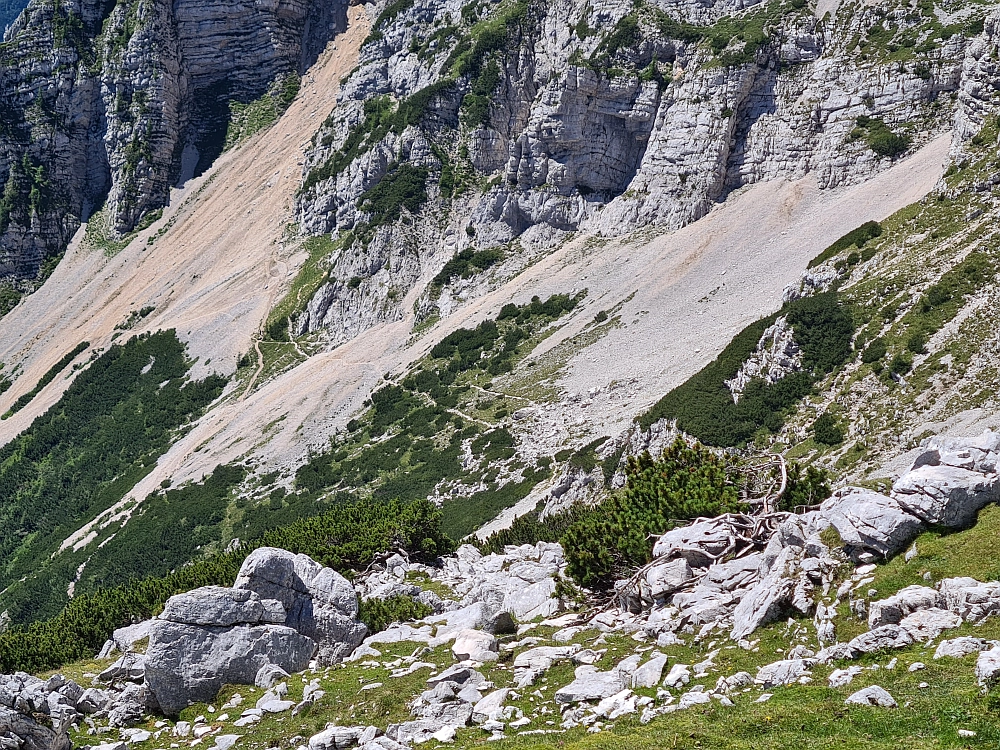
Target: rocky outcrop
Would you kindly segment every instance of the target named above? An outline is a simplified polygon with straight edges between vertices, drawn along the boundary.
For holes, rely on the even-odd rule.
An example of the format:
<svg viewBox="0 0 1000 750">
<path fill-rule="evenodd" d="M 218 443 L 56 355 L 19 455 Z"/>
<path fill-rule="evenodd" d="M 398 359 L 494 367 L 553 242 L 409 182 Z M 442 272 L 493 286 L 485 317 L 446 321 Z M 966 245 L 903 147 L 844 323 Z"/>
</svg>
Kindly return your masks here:
<svg viewBox="0 0 1000 750">
<path fill-rule="evenodd" d="M 559 0 L 507 19 L 510 7 L 500 4 L 477 11 L 506 30 L 486 48 L 478 45 L 473 19 L 459 17 L 450 6 L 422 1 L 389 5 L 362 51 L 360 68 L 345 82 L 337 108 L 317 134 L 306 157 L 304 187 L 297 207 L 300 224 L 308 233 L 329 233 L 352 244 L 331 255 L 328 280 L 292 322 L 299 335 L 326 327 L 338 343 L 379 322 L 400 317 L 404 292 L 433 277 L 456 252 L 517 244 L 534 252 L 555 245 L 572 230 L 614 236 L 650 225 L 673 229 L 697 220 L 734 189 L 766 180 L 814 175 L 824 189 L 863 180 L 892 163 L 868 146 L 858 118 L 873 118 L 898 131 L 921 121 L 920 139 L 947 128 L 955 107 L 948 96 L 977 74 L 966 61 L 970 38 L 961 34 L 927 42 L 928 53 L 901 66 L 873 54 L 860 61 L 856 41 L 883 18 L 883 9 L 867 6 L 820 23 L 808 8 L 773 14 L 763 24 L 769 39 L 754 47 L 720 52 L 657 13 L 695 24 L 712 23 L 728 12 L 767 15 L 764 3 L 672 2 L 648 14 L 619 3 L 596 7 L 581 0 Z M 422 208 L 401 210 L 402 225 L 386 226 L 365 210 L 365 197 L 404 166 L 422 170 L 426 197 Z M 421 319 L 449 313 L 460 300 L 436 286 L 425 290 L 416 305 Z M 920 27 L 920 13 L 893 17 L 902 32 Z M 455 65 L 473 47 L 475 63 Z"/>
<path fill-rule="evenodd" d="M 8 31 L 0 55 L 0 89 L 3 93 L 0 133 L 0 230 L 0 277 L 34 278 L 44 257 L 58 254 L 79 226 L 104 204 L 103 229 L 113 238 L 133 230 L 144 215 L 165 204 L 170 187 L 212 161 L 222 149 L 231 101 L 249 102 L 261 96 L 276 79 L 303 72 L 337 30 L 345 28 L 347 4 L 297 0 L 250 4 L 233 0 L 125 3 L 73 0 L 57 3 L 34 0 Z"/>
<path fill-rule="evenodd" d="M 363 639 L 367 628 L 357 620 L 358 604 L 354 589 L 342 576 L 308 557 L 273 548 L 258 548 L 244 562 L 233 588 L 205 587 L 170 598 L 150 629 L 150 641 L 145 660 L 145 680 L 165 714 L 174 715 L 191 702 L 212 700 L 223 684 L 249 684 L 274 683 L 273 675 L 301 671 L 316 657 L 328 665 L 353 651 Z"/>
<path fill-rule="evenodd" d="M 316 642 L 287 626 L 261 621 L 262 607 L 260 598 L 248 592 L 238 592 L 247 598 L 242 602 L 235 599 L 233 590 L 211 587 L 172 597 L 152 631 L 147 656 L 145 679 L 165 714 L 174 715 L 192 702 L 212 700 L 224 684 L 253 684 L 260 669 L 274 665 L 290 672 L 306 669 L 316 649 Z M 268 609 L 272 612 L 282 610 L 272 601 Z M 208 616 L 203 615 L 198 608 L 208 606 Z M 212 615 L 217 615 L 219 624 L 213 624 Z"/>
<path fill-rule="evenodd" d="M 931 523 L 961 530 L 972 524 L 982 506 L 997 500 L 997 463 L 1000 435 L 989 431 L 977 438 L 958 439 L 930 438 L 910 469 L 894 485 L 889 496 L 852 486 L 837 492 L 816 510 L 803 514 L 777 513 L 754 516 L 733 514 L 698 521 L 663 534 L 654 544 L 652 562 L 618 587 L 622 607 L 634 612 L 650 611 L 646 630 L 651 636 L 688 627 L 708 628 L 727 627 L 733 640 L 746 639 L 761 626 L 792 613 L 814 617 L 821 642 L 833 639 L 826 605 L 817 605 L 814 591 L 830 592 L 838 570 L 850 560 L 864 564 L 900 553 Z M 909 586 L 888 599 L 873 603 L 867 613 L 870 631 L 852 642 L 844 653 L 854 655 L 931 639 L 965 621 L 977 622 L 999 611 L 997 584 L 950 578 L 935 588 Z M 831 610 L 852 590 L 840 588 Z M 828 541 L 839 538 L 839 545 L 831 550 Z M 862 567 L 855 575 L 862 581 Z"/>
<path fill-rule="evenodd" d="M 321 565 L 305 555 L 297 555 L 275 548 L 259 548 L 250 554 L 244 562 L 234 585 L 234 589 L 252 592 L 265 600 L 276 600 L 283 609 L 283 623 L 316 642 L 318 646 L 317 658 L 322 665 L 334 664 L 350 654 L 366 635 L 366 628 L 358 619 L 358 598 L 352 585 L 337 572 Z"/>
<path fill-rule="evenodd" d="M 802 369 L 802 361 L 801 349 L 795 340 L 793 330 L 786 317 L 782 316 L 763 333 L 755 351 L 747 360 L 733 379 L 726 382 L 726 386 L 732 394 L 734 401 L 738 401 L 748 383 L 756 378 L 761 378 L 767 383 L 772 384 L 792 373 Z"/>
</svg>

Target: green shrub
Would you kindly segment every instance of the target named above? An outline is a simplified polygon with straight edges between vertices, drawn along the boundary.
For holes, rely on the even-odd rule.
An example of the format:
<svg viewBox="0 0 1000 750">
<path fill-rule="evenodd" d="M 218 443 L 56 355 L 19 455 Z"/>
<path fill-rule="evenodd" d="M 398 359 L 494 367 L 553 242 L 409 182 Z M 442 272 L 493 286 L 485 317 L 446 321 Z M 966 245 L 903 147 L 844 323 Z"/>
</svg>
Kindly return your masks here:
<svg viewBox="0 0 1000 750">
<path fill-rule="evenodd" d="M 468 278 L 479 272 L 484 271 L 504 259 L 504 252 L 499 248 L 489 248 L 481 251 L 477 251 L 471 248 L 466 248 L 447 261 L 443 268 L 432 280 L 432 286 L 438 288 L 445 286 L 456 278 Z"/>
<path fill-rule="evenodd" d="M 781 511 L 792 512 L 798 512 L 805 508 L 811 507 L 819 504 L 830 497 L 832 491 L 829 472 L 811 465 L 803 469 L 802 465 L 793 461 L 789 461 L 786 466 L 787 474 L 787 482 L 786 489 L 779 501 L 777 509 Z"/>
<path fill-rule="evenodd" d="M 570 527 L 596 512 L 594 507 L 576 503 L 567 509 L 550 515 L 541 520 L 542 503 L 530 512 L 516 519 L 509 528 L 498 531 L 476 545 L 483 554 L 495 553 L 502 554 L 507 545 L 517 546 L 527 544 L 533 545 L 541 541 L 550 543 L 559 542 Z"/>
<path fill-rule="evenodd" d="M 462 105 L 465 123 L 472 128 L 489 124 L 489 111 L 494 93 L 500 82 L 500 69 L 495 60 L 491 60 L 478 74 L 472 84 L 470 92 L 463 98 Z"/>
<path fill-rule="evenodd" d="M 646 454 L 628 459 L 626 490 L 603 502 L 596 511 L 568 528 L 563 539 L 569 574 L 578 584 L 590 588 L 607 588 L 617 578 L 649 561 L 652 548 L 651 536 L 662 534 L 680 521 L 737 511 L 742 507 L 736 489 L 729 481 L 725 462 L 711 451 L 697 444 L 690 446 L 678 438 L 656 461 Z"/>
<path fill-rule="evenodd" d="M 816 419 L 813 425 L 813 429 L 814 439 L 819 443 L 832 446 L 841 444 L 845 438 L 845 434 L 843 430 L 829 413 L 825 413 Z"/>
<path fill-rule="evenodd" d="M 398 595 L 383 599 L 361 600 L 359 608 L 359 618 L 368 628 L 370 634 L 385 630 L 392 623 L 418 620 L 429 616 L 434 613 L 431 607 L 408 596 Z"/>
<path fill-rule="evenodd" d="M 881 236 L 883 230 L 881 225 L 875 221 L 869 221 L 839 239 L 827 248 L 809 263 L 809 269 L 816 266 L 852 247 L 863 248 L 871 240 Z"/>
<path fill-rule="evenodd" d="M 862 354 L 862 362 L 870 364 L 879 361 L 885 357 L 887 353 L 887 345 L 883 337 L 877 337 L 871 341 Z"/>
<path fill-rule="evenodd" d="M 866 116 L 862 116 L 857 119 L 857 126 L 864 132 L 866 142 L 870 149 L 878 155 L 884 157 L 896 158 L 906 152 L 911 147 L 911 139 L 907 136 L 894 133 L 883 120 Z"/>
<path fill-rule="evenodd" d="M 912 359 L 908 356 L 902 353 L 897 353 L 890 362 L 889 367 L 890 372 L 899 375 L 906 375 L 912 368 Z"/>
<path fill-rule="evenodd" d="M 540 522 L 535 515 L 512 528 L 511 534 L 499 535 L 484 542 L 483 548 L 495 551 L 503 543 L 531 543 L 540 539 L 547 541 L 561 528 L 566 528 L 560 539 L 567 559 L 569 576 L 582 587 L 603 589 L 610 587 L 616 579 L 628 576 L 651 559 L 652 548 L 656 537 L 675 527 L 698 517 L 711 517 L 748 509 L 740 498 L 760 492 L 762 478 L 758 467 L 725 458 L 699 444 L 689 445 L 679 438 L 655 460 L 647 453 L 628 459 L 626 488 L 593 508 L 577 507 Z M 825 471 L 812 467 L 805 469 L 795 462 L 787 462 L 787 488 L 778 503 L 778 510 L 791 511 L 797 508 L 814 506 L 830 495 L 830 479 Z M 773 492 L 779 486 L 780 470 L 776 463 L 771 469 L 769 486 Z"/>
<path fill-rule="evenodd" d="M 816 380 L 841 366 L 850 355 L 854 328 L 852 320 L 834 291 L 790 303 L 783 310 L 793 329 L 795 339 L 802 348 L 804 371 L 792 373 L 771 384 L 759 378 L 748 383 L 737 403 L 726 385 L 736 375 L 755 349 L 763 333 L 776 319 L 774 315 L 753 324 L 737 335 L 716 360 L 665 396 L 638 421 L 645 429 L 659 419 L 674 419 L 680 429 L 710 446 L 731 447 L 745 443 L 761 430 L 775 432 L 783 427 L 786 412 L 798 401 L 810 393 Z"/>
<path fill-rule="evenodd" d="M 417 213 L 427 200 L 426 183 L 429 174 L 426 168 L 403 164 L 387 175 L 372 188 L 364 193 L 358 201 L 359 209 L 371 215 L 370 225 L 372 229 L 395 222 L 401 215 L 404 208 L 411 213 Z"/>
<path fill-rule="evenodd" d="M 927 336 L 920 332 L 915 332 L 907 338 L 907 350 L 916 354 L 923 354 L 927 352 Z"/>
<path fill-rule="evenodd" d="M 828 292 L 799 300 L 789 308 L 787 319 L 793 328 L 795 340 L 802 349 L 804 366 L 819 375 L 830 373 L 849 359 L 852 349 L 851 341 L 854 331 L 854 325 L 846 309 L 840 304 L 836 293 Z"/>
</svg>

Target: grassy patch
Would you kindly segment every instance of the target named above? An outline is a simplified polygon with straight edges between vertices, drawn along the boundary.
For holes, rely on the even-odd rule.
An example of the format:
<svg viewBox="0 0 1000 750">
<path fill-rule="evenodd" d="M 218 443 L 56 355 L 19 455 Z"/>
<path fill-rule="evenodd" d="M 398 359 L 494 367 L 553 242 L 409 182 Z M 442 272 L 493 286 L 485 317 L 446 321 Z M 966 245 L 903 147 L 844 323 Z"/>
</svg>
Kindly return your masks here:
<svg viewBox="0 0 1000 750">
<path fill-rule="evenodd" d="M 871 240 L 882 235 L 882 226 L 878 222 L 870 221 L 845 235 L 827 248 L 809 263 L 808 268 L 817 266 L 847 250 L 853 248 L 860 250 Z"/>
<path fill-rule="evenodd" d="M 273 83 L 268 92 L 255 101 L 244 103 L 233 101 L 229 103 L 230 117 L 226 135 L 224 149 L 228 150 L 244 142 L 259 132 L 273 125 L 289 107 L 299 91 L 301 80 L 297 73 L 291 73 Z"/>
</svg>

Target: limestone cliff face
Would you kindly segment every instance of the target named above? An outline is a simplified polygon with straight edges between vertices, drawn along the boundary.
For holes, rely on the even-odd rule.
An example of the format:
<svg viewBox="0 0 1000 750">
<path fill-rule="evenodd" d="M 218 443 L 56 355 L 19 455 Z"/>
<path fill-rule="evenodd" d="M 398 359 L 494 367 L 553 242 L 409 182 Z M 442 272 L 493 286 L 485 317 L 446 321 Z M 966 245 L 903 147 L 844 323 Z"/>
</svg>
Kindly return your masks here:
<svg viewBox="0 0 1000 750">
<path fill-rule="evenodd" d="M 311 0 L 133 0 L 34 0 L 8 31 L 0 52 L 0 180 L 5 187 L 0 205 L 0 277 L 32 279 L 44 258 L 58 254 L 82 222 L 105 203 L 105 223 L 111 234 L 122 235 L 132 230 L 143 216 L 166 203 L 170 187 L 219 154 L 230 101 L 250 101 L 262 95 L 276 78 L 305 69 L 345 20 L 346 3 Z"/>
<path fill-rule="evenodd" d="M 698 0 L 630 4 L 567 0 L 465 4 L 436 0 L 383 4 L 357 70 L 343 87 L 337 109 L 315 138 L 306 163 L 298 216 L 304 231 L 346 237 L 346 246 L 330 260 L 329 280 L 292 324 L 296 334 L 327 328 L 335 340 L 349 338 L 370 324 L 401 315 L 403 294 L 461 251 L 500 247 L 506 254 L 551 246 L 576 230 L 616 236 L 648 225 L 673 230 L 703 216 L 731 191 L 765 180 L 815 175 L 823 189 L 860 181 L 887 167 L 904 152 L 959 122 L 967 138 L 994 108 L 978 78 L 992 79 L 992 23 L 966 14 L 949 20 L 907 11 L 892 2 L 842 3 L 838 14 L 818 19 L 809 4 Z M 427 196 L 419 210 L 401 210 L 403 224 L 381 221 L 372 197 L 387 193 L 403 166 L 419 170 Z M 433 287 L 417 300 L 419 317 L 446 314 L 455 297 Z"/>
</svg>

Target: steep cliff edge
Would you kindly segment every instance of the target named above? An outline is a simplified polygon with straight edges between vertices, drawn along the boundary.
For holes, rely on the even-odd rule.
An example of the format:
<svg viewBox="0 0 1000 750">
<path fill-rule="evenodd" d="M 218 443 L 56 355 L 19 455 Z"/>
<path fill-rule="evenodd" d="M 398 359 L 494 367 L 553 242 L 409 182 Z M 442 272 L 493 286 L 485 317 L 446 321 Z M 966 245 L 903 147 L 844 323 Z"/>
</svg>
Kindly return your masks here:
<svg viewBox="0 0 1000 750">
<path fill-rule="evenodd" d="M 253 103 L 277 83 L 292 86 L 336 32 L 346 26 L 346 4 L 287 0 L 271 3 L 80 0 L 35 0 L 9 29 L 0 48 L 0 179 L 4 186 L 0 203 L 0 276 L 16 288 L 29 289 L 47 259 L 58 257 L 79 226 L 99 210 L 100 238 L 108 247 L 137 228 L 148 226 L 168 200 L 170 187 L 202 171 L 221 152 L 235 104 Z"/>
<path fill-rule="evenodd" d="M 327 281 L 289 316 L 291 334 L 300 335 L 325 329 L 340 342 L 378 321 L 401 317 L 400 299 L 425 273 L 435 277 L 418 302 L 419 321 L 446 315 L 470 293 L 464 279 L 523 251 L 536 258 L 578 231 L 616 237 L 646 226 L 670 231 L 698 219 L 734 190 L 763 181 L 814 175 L 822 189 L 860 181 L 888 167 L 895 158 L 947 128 L 967 100 L 956 101 L 969 42 L 981 28 L 982 10 L 946 16 L 928 6 L 909 11 L 895 3 L 855 3 L 821 19 L 803 2 L 624 4 L 601 6 L 566 0 L 557 3 L 503 2 L 460 6 L 447 3 L 396 2 L 383 7 L 362 53 L 360 67 L 345 84 L 338 108 L 314 139 L 299 200 L 300 225 L 308 232 L 333 232 L 339 243 L 329 259 Z M 469 255 L 460 273 L 448 272 L 446 260 Z M 407 204 L 393 203 L 390 197 L 405 190 L 412 198 Z M 396 215 L 388 219 L 382 208 L 391 204 Z"/>
</svg>

